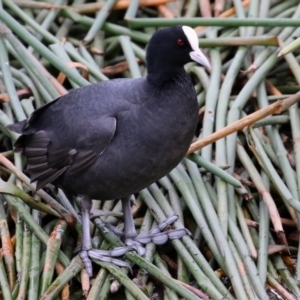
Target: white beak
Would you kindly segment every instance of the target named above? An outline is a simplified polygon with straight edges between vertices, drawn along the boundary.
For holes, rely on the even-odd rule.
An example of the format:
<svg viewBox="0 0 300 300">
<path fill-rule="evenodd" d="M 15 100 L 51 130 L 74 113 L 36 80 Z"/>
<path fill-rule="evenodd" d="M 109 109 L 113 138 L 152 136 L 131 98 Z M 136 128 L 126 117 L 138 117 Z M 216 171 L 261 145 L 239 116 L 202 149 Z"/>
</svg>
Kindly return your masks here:
<svg viewBox="0 0 300 300">
<path fill-rule="evenodd" d="M 182 28 L 189 42 L 191 47 L 194 50 L 189 53 L 191 58 L 191 59 L 204 66 L 205 67 L 209 68 L 211 67 L 209 61 L 201 51 L 199 48 L 199 44 L 197 35 L 195 31 L 195 30 L 188 26 L 182 26 Z"/>
<path fill-rule="evenodd" d="M 189 53 L 191 58 L 191 59 L 207 68 L 209 68 L 210 70 L 211 66 L 210 63 L 206 57 L 201 51 L 199 48 Z"/>
</svg>

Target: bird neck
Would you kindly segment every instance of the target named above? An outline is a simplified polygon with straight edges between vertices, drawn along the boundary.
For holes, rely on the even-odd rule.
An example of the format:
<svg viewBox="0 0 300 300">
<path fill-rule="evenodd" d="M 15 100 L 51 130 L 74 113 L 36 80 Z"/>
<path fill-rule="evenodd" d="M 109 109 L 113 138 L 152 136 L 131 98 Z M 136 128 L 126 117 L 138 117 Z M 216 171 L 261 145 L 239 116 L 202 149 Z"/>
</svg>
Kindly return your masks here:
<svg viewBox="0 0 300 300">
<path fill-rule="evenodd" d="M 148 67 L 148 71 L 147 78 L 148 82 L 155 85 L 156 86 L 161 86 L 166 84 L 169 83 L 175 82 L 181 78 L 187 75 L 183 67 L 182 66 L 178 67 L 177 68 L 173 66 L 170 68 L 165 68 L 167 67 L 160 68 L 160 66 L 156 66 L 151 68 Z"/>
</svg>

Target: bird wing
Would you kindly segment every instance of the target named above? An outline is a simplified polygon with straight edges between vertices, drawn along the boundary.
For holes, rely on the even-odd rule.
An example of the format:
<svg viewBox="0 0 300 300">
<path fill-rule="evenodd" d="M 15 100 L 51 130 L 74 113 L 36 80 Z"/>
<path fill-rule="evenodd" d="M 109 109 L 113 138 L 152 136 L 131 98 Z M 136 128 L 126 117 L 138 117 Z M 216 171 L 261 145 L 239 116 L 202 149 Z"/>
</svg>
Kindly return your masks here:
<svg viewBox="0 0 300 300">
<path fill-rule="evenodd" d="M 35 111 L 27 120 L 8 126 L 9 129 L 22 134 L 15 143 L 15 152 L 22 152 L 25 156 L 27 160 L 27 168 L 32 182 L 37 181 L 37 189 L 41 188 L 45 185 L 53 181 L 63 174 L 68 168 L 73 176 L 78 176 L 92 165 L 99 156 L 105 151 L 115 135 L 117 123 L 116 117 L 108 115 L 107 113 L 100 115 L 98 111 L 96 110 L 88 115 L 84 114 L 76 113 L 76 109 L 69 110 L 67 101 L 58 106 L 59 102 L 64 102 L 66 99 L 57 99 L 52 102 Z"/>
<path fill-rule="evenodd" d="M 32 181 L 37 181 L 37 189 L 55 180 L 68 170 L 69 175 L 77 176 L 89 168 L 107 148 L 117 134 L 117 120 L 128 113 L 132 109 L 133 111 L 146 100 L 148 93 L 145 92 L 146 80 L 141 78 L 139 79 L 118 79 L 106 81 L 72 90 L 67 94 L 37 109 L 27 120 L 8 126 L 9 129 L 22 134 L 15 143 L 16 151 L 22 152 L 26 156 L 30 175 Z"/>
</svg>

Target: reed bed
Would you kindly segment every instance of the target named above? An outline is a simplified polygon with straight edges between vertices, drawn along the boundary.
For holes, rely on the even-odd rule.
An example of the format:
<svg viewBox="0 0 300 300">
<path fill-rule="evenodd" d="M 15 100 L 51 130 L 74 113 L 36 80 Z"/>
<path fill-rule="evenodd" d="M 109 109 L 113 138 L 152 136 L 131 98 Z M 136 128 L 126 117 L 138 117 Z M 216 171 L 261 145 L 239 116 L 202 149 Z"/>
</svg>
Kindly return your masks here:
<svg viewBox="0 0 300 300">
<path fill-rule="evenodd" d="M 298 102 L 300 98 L 300 53 L 297 41 L 277 55 L 281 49 L 300 35 L 300 5 L 298 0 L 214 0 L 175 0 L 111 0 L 94 2 L 55 0 L 46 2 L 26 0 L 1 0 L 0 5 L 0 171 L 0 225 L 1 241 L 0 282 L 2 299 L 90 299 L 185 299 L 189 300 L 204 299 L 300 299 L 300 122 Z M 136 195 L 132 212 L 140 232 L 145 232 L 175 213 L 180 217 L 174 224 L 174 228 L 188 227 L 192 234 L 162 246 L 147 244 L 144 258 L 130 251 L 124 258 L 132 267 L 132 272 L 106 263 L 94 261 L 94 276 L 89 279 L 80 258 L 72 253 L 80 241 L 81 227 L 78 202 L 70 203 L 64 193 L 50 185 L 43 190 L 35 191 L 35 183 L 30 183 L 23 158 L 12 151 L 12 145 L 18 135 L 7 130 L 4 126 L 27 118 L 34 110 L 74 88 L 118 77 L 138 78 L 146 75 L 145 58 L 146 44 L 156 29 L 177 24 L 191 25 L 198 32 L 200 45 L 211 61 L 211 71 L 192 63 L 187 65 L 186 70 L 192 77 L 198 97 L 199 111 L 199 123 L 194 141 L 185 159 L 169 174 Z M 112 232 L 100 230 L 105 221 L 123 228 L 123 221 L 120 201 L 95 201 L 92 208 L 102 210 L 91 219 L 94 247 L 105 250 L 122 243 Z"/>
</svg>

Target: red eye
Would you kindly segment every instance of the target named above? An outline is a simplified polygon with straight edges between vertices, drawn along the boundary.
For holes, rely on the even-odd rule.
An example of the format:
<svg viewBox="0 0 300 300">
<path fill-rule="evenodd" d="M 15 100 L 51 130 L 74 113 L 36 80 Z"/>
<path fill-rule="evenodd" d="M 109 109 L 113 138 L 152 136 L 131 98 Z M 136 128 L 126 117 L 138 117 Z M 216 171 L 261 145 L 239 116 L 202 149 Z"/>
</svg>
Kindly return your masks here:
<svg viewBox="0 0 300 300">
<path fill-rule="evenodd" d="M 178 39 L 177 42 L 178 45 L 183 46 L 184 44 L 184 42 L 180 39 Z"/>
</svg>

